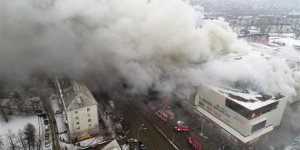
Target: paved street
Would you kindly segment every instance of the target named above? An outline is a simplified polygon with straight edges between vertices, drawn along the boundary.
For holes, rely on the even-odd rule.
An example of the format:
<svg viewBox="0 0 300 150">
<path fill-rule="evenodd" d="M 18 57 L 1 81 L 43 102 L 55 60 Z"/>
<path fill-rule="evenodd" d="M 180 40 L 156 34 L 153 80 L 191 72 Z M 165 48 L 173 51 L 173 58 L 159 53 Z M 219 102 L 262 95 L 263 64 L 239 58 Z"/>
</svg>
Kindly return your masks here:
<svg viewBox="0 0 300 150">
<path fill-rule="evenodd" d="M 172 145 L 168 140 L 173 141 L 178 149 L 183 150 L 189 150 L 193 148 L 188 144 L 187 139 L 190 135 L 195 138 L 202 144 L 204 149 L 208 150 L 213 149 L 218 149 L 217 144 L 213 141 L 199 138 L 201 137 L 197 134 L 201 131 L 197 127 L 201 127 L 201 123 L 198 122 L 198 126 L 193 122 L 188 122 L 191 120 L 196 120 L 188 117 L 191 117 L 183 111 L 180 119 L 186 120 L 187 125 L 191 125 L 195 126 L 195 129 L 193 128 L 190 133 L 184 133 L 174 132 L 174 127 L 178 118 L 175 117 L 175 119 L 171 121 L 165 122 L 161 120 L 155 115 L 155 111 L 150 110 L 142 100 L 133 100 L 131 99 L 121 100 L 116 100 L 117 112 L 124 115 L 124 117 L 128 119 L 131 125 L 131 130 L 129 136 L 134 138 L 138 138 L 138 128 L 142 125 L 140 124 L 145 124 L 146 130 L 141 130 L 139 134 L 140 140 L 146 145 L 147 149 L 154 150 L 164 150 L 171 149 L 169 150 L 176 149 Z M 158 131 L 159 128 L 163 133 L 163 134 Z M 164 133 L 167 137 L 167 138 L 163 136 Z"/>
<path fill-rule="evenodd" d="M 58 150 L 60 149 L 57 137 L 58 137 L 57 132 L 57 126 L 55 120 L 54 114 L 52 108 L 50 104 L 50 99 L 46 98 L 47 99 L 43 101 L 44 108 L 46 112 L 49 119 L 51 134 L 52 135 L 53 147 L 54 150 Z"/>
</svg>

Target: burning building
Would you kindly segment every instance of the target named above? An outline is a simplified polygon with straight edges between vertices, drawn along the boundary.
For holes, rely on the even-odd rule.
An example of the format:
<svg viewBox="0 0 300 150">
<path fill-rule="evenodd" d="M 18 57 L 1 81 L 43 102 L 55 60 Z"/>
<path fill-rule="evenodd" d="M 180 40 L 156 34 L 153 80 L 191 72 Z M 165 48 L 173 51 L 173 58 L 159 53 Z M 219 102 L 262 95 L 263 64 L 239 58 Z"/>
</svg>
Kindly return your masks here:
<svg viewBox="0 0 300 150">
<path fill-rule="evenodd" d="M 223 88 L 210 85 L 203 85 L 198 88 L 194 103 L 196 109 L 202 114 L 209 120 L 213 122 L 220 130 L 227 134 L 230 138 L 236 142 L 248 143 L 248 144 L 258 140 L 259 137 L 273 130 L 273 128 L 279 125 L 281 121 L 284 110 L 287 102 L 287 98 L 281 95 L 272 96 L 256 92 L 243 91 L 236 89 Z"/>
<path fill-rule="evenodd" d="M 83 84 L 75 81 L 64 80 L 57 83 L 59 91 L 63 106 L 64 114 L 65 119 L 67 124 L 70 137 L 71 141 L 79 141 L 90 137 L 99 133 L 98 116 L 98 104 L 93 96 L 87 87 Z"/>
</svg>

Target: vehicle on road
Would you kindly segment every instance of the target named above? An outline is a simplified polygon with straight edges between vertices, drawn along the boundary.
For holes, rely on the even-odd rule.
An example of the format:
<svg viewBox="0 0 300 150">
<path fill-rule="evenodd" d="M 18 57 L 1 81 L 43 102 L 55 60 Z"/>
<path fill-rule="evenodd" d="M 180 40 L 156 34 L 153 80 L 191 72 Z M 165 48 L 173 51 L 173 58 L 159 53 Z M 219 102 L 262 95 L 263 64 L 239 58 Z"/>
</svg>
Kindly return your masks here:
<svg viewBox="0 0 300 150">
<path fill-rule="evenodd" d="M 156 110 L 157 109 L 156 105 L 152 102 L 148 102 L 147 106 L 151 109 L 149 110 Z"/>
<path fill-rule="evenodd" d="M 201 150 L 202 149 L 202 145 L 195 139 L 191 137 L 188 137 L 187 141 L 190 143 L 194 150 Z"/>
<path fill-rule="evenodd" d="M 49 123 L 49 122 L 46 118 L 44 121 L 44 125 L 48 125 Z"/>
<path fill-rule="evenodd" d="M 146 147 L 143 142 L 139 141 L 139 150 L 146 150 Z"/>
<path fill-rule="evenodd" d="M 179 120 L 176 122 L 178 126 L 185 124 L 184 123 L 184 121 L 180 120 Z"/>
<path fill-rule="evenodd" d="M 131 138 L 130 138 L 126 141 L 129 143 L 137 143 L 137 139 Z"/>
<path fill-rule="evenodd" d="M 157 112 L 156 110 L 156 115 L 161 119 L 164 121 L 167 121 L 168 119 L 168 114 L 162 110 L 158 110 Z"/>
<path fill-rule="evenodd" d="M 175 131 L 182 132 L 189 132 L 189 126 L 183 125 L 178 126 L 174 127 Z"/>
</svg>

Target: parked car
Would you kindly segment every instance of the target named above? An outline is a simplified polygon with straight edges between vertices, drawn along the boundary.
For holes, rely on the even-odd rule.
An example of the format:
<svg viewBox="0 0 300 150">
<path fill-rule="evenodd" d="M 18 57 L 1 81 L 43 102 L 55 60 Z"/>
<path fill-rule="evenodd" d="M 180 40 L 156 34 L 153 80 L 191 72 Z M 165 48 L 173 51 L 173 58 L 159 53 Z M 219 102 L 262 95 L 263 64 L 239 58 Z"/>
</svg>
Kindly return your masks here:
<svg viewBox="0 0 300 150">
<path fill-rule="evenodd" d="M 130 138 L 126 141 L 129 143 L 137 143 L 137 139 L 131 138 Z"/>
<path fill-rule="evenodd" d="M 139 141 L 139 150 L 146 150 L 146 147 L 143 142 Z"/>
<path fill-rule="evenodd" d="M 156 110 L 157 109 L 156 105 L 152 102 L 148 102 L 147 106 L 151 109 L 149 110 Z"/>
<path fill-rule="evenodd" d="M 187 141 L 190 143 L 194 150 L 201 150 L 202 149 L 202 145 L 197 141 L 195 141 L 197 140 L 191 137 L 188 137 Z"/>
<path fill-rule="evenodd" d="M 49 122 L 46 118 L 44 121 L 44 125 L 48 125 L 49 123 Z"/>
<path fill-rule="evenodd" d="M 56 114 L 60 114 L 61 112 L 61 110 L 58 110 L 54 113 Z"/>
<path fill-rule="evenodd" d="M 49 133 L 45 133 L 45 140 L 48 141 L 49 139 Z"/>
<path fill-rule="evenodd" d="M 49 125 L 45 125 L 45 132 L 49 132 Z"/>
<path fill-rule="evenodd" d="M 167 121 L 168 119 L 168 114 L 162 110 L 158 110 L 157 112 L 156 110 L 156 115 L 161 119 L 164 121 Z"/>
<path fill-rule="evenodd" d="M 174 127 L 175 131 L 182 132 L 189 132 L 189 126 L 183 125 L 178 126 Z"/>
<path fill-rule="evenodd" d="M 47 114 L 45 113 L 41 113 L 43 114 L 39 115 L 39 117 L 43 117 L 44 120 L 47 119 Z"/>
<path fill-rule="evenodd" d="M 45 144 L 46 147 L 50 147 L 50 142 L 48 141 L 46 141 Z"/>
</svg>

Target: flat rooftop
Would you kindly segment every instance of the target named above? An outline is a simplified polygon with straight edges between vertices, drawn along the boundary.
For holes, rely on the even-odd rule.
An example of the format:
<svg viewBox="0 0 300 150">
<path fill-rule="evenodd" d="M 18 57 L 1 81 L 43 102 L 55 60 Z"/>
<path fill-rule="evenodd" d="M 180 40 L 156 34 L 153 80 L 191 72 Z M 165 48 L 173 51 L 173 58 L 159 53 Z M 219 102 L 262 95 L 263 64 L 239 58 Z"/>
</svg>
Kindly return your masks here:
<svg viewBox="0 0 300 150">
<path fill-rule="evenodd" d="M 253 92 L 244 91 L 237 89 L 233 89 L 218 87 L 211 85 L 209 85 L 207 86 L 216 92 L 219 93 L 229 99 L 248 109 L 252 111 L 265 106 L 273 103 L 278 101 L 283 98 L 285 97 L 281 95 L 273 96 L 257 92 L 251 91 Z"/>
</svg>

